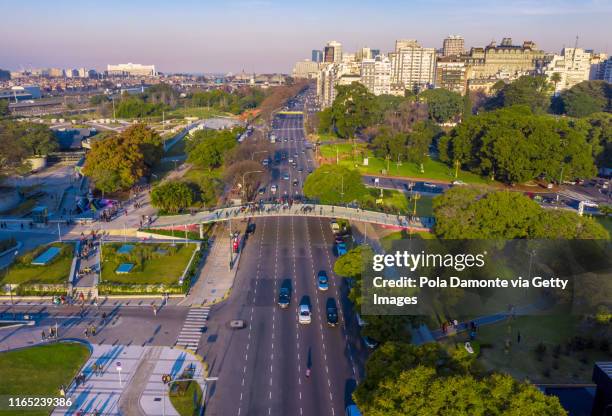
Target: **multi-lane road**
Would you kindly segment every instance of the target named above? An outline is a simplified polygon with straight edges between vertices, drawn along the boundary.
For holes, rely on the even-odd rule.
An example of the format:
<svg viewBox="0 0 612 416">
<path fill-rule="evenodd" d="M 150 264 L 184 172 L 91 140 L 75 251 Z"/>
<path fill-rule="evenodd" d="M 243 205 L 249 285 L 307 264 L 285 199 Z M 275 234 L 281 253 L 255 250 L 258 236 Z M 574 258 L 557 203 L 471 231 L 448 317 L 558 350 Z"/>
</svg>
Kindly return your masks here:
<svg viewBox="0 0 612 416">
<path fill-rule="evenodd" d="M 332 249 L 334 239 L 328 220 L 316 218 L 288 217 L 271 217 L 257 220 L 255 234 L 250 237 L 242 255 L 232 294 L 227 301 L 213 308 L 206 333 L 201 342 L 200 350 L 210 366 L 210 375 L 220 378 L 211 390 L 206 413 L 210 415 L 343 415 L 352 393 L 362 374 L 365 347 L 359 339 L 355 315 L 346 299 L 346 285 L 341 278 L 333 274 L 334 255 Z M 300 194 L 309 168 L 313 167 L 312 153 L 307 150 L 302 125 L 302 115 L 277 115 L 274 121 L 274 133 L 277 138 L 276 150 L 284 152 L 289 156 L 270 167 L 271 179 L 267 186 L 277 185 L 279 196 Z M 287 281 L 291 281 L 291 301 L 288 308 L 282 309 L 277 305 L 279 289 Z M 327 302 L 335 302 L 339 310 L 339 324 L 334 327 L 327 325 L 326 310 Z M 312 323 L 303 325 L 298 322 L 298 305 L 305 302 L 311 305 Z M 324 269 L 330 277 L 329 290 L 318 290 L 316 274 Z M 230 329 L 228 322 L 233 319 L 243 319 L 247 327 L 237 330 Z M 296 159 L 297 168 L 289 166 L 288 158 Z M 286 173 L 291 179 L 282 179 Z"/>
</svg>

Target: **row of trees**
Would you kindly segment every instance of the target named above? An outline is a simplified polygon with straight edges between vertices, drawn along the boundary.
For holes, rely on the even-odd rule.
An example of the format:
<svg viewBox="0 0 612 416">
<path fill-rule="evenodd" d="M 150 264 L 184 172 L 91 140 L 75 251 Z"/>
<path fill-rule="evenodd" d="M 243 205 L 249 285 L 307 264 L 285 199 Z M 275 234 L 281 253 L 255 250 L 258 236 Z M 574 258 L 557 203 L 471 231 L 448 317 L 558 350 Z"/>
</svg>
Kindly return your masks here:
<svg viewBox="0 0 612 416">
<path fill-rule="evenodd" d="M 487 191 L 471 187 L 453 187 L 442 195 L 434 199 L 433 206 L 436 222 L 434 230 L 438 238 L 452 239 L 609 239 L 609 234 L 605 228 L 592 218 L 582 217 L 573 212 L 562 210 L 546 210 L 526 196 L 518 192 Z"/>
<path fill-rule="evenodd" d="M 519 183 L 541 176 L 558 179 L 562 176 L 566 178 L 591 177 L 596 174 L 595 159 L 599 157 L 605 147 L 609 147 L 609 131 L 603 132 L 601 125 L 598 131 L 591 132 L 591 124 L 581 120 L 557 119 L 544 115 L 535 115 L 525 106 L 517 106 L 484 113 L 471 117 L 460 124 L 440 140 L 438 147 L 441 160 L 451 165 L 457 163 L 475 173 L 509 183 Z M 609 119 L 597 119 L 609 126 Z"/>
<path fill-rule="evenodd" d="M 247 110 L 258 107 L 262 103 L 266 96 L 265 92 L 261 88 L 243 87 L 231 92 L 221 89 L 215 89 L 207 91 L 197 91 L 191 94 L 190 99 L 192 107 L 211 107 L 224 112 L 229 112 L 235 114 L 239 114 Z"/>
<path fill-rule="evenodd" d="M 94 141 L 91 149 L 87 154 L 83 171 L 85 175 L 91 178 L 97 188 L 104 192 L 113 192 L 128 189 L 144 176 L 150 175 L 152 167 L 160 162 L 163 152 L 162 138 L 154 131 L 143 124 L 138 123 L 131 126 L 119 134 L 106 135 L 102 138 Z"/>
<path fill-rule="evenodd" d="M 27 162 L 28 158 L 36 156 L 45 156 L 59 148 L 53 132 L 46 125 L 34 123 L 18 122 L 14 120 L 5 119 L 0 121 L 0 171 L 6 171 L 27 172 L 31 168 Z"/>
</svg>

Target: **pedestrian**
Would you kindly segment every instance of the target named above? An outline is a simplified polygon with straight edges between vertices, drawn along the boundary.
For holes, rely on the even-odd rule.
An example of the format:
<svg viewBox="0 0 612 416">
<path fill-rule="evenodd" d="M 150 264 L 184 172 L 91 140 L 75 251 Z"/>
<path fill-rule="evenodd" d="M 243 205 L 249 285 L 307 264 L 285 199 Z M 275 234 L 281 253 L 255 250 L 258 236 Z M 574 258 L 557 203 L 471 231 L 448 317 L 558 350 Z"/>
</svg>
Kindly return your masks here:
<svg viewBox="0 0 612 416">
<path fill-rule="evenodd" d="M 41 336 L 41 340 L 44 341 L 46 340 L 46 334 L 44 330 L 42 330 Z"/>
<path fill-rule="evenodd" d="M 96 327 L 92 325 L 91 328 L 91 332 L 92 336 L 95 336 L 96 334 Z"/>
<path fill-rule="evenodd" d="M 153 305 L 153 311 L 155 317 L 157 314 L 157 309 L 155 305 Z"/>
<path fill-rule="evenodd" d="M 85 337 L 88 338 L 89 338 L 89 328 L 85 328 L 84 333 Z"/>
</svg>

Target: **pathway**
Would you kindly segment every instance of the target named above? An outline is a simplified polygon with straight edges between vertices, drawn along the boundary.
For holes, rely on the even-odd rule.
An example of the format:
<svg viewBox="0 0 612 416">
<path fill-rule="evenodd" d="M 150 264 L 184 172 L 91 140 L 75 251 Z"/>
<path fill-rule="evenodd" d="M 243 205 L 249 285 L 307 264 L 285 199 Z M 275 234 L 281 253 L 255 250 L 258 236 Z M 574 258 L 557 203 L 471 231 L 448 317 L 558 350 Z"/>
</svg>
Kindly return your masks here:
<svg viewBox="0 0 612 416">
<path fill-rule="evenodd" d="M 187 349 L 195 353 L 197 349 L 200 339 L 206 327 L 208 316 L 210 312 L 210 307 L 203 307 L 201 308 L 195 307 L 190 309 L 177 340 L 177 345 Z"/>
</svg>

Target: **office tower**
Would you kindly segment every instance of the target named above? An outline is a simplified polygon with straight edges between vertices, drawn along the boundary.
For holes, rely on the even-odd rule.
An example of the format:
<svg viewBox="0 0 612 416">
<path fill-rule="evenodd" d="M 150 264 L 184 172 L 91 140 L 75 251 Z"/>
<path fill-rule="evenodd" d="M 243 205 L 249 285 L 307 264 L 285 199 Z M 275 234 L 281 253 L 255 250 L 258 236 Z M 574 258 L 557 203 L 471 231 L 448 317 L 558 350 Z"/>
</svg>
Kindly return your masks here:
<svg viewBox="0 0 612 416">
<path fill-rule="evenodd" d="M 312 62 L 319 63 L 323 61 L 323 52 L 320 50 L 312 50 L 311 59 Z"/>
<path fill-rule="evenodd" d="M 329 41 L 324 49 L 324 62 L 329 63 L 337 63 L 342 62 L 342 46 L 340 42 L 334 41 Z"/>
<path fill-rule="evenodd" d="M 450 35 L 444 39 L 443 43 L 442 56 L 452 56 L 459 55 L 464 53 L 464 38 L 461 36 L 454 35 Z"/>
</svg>

